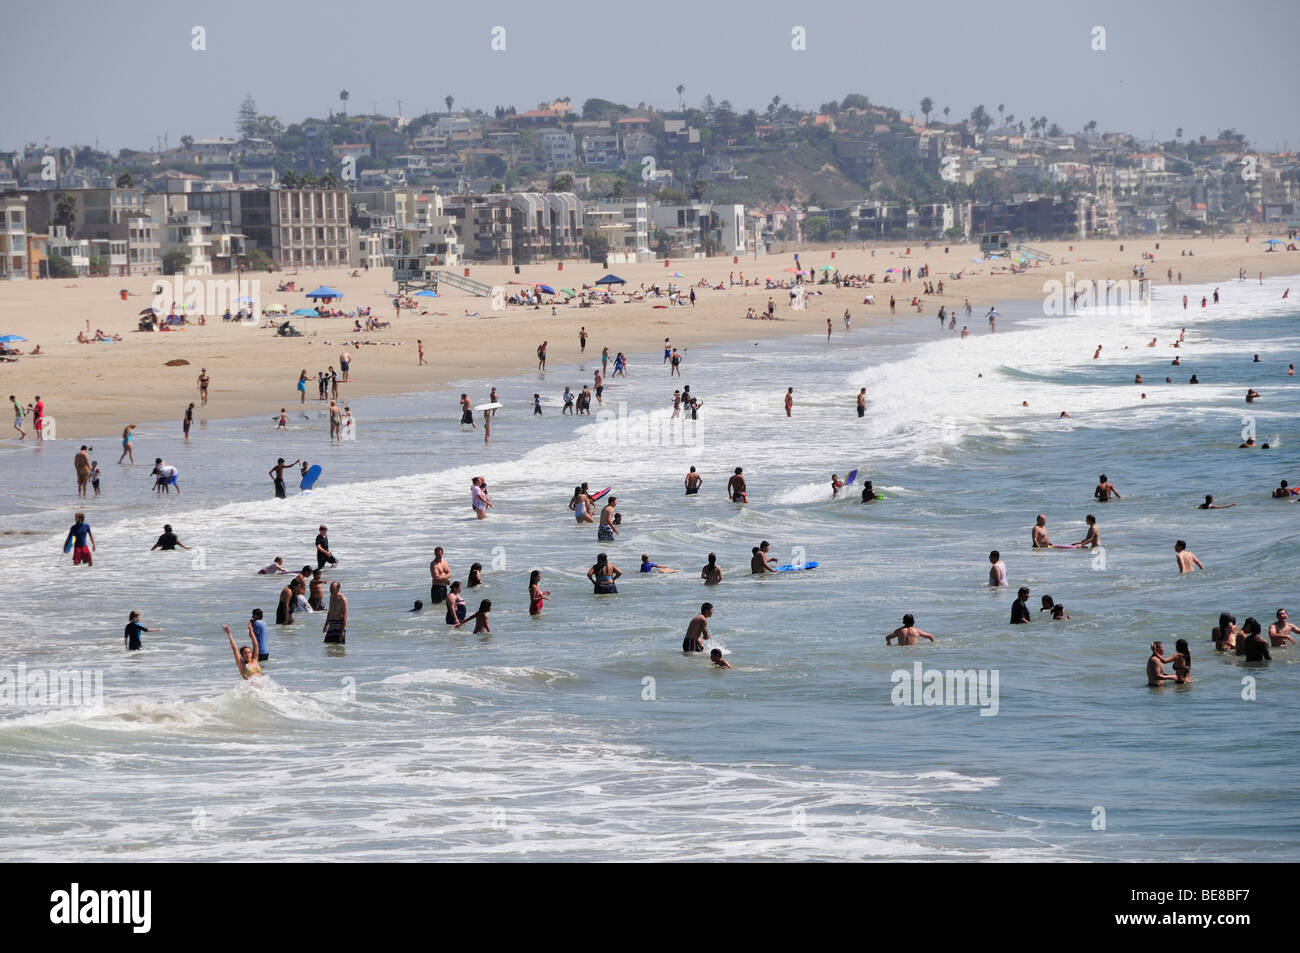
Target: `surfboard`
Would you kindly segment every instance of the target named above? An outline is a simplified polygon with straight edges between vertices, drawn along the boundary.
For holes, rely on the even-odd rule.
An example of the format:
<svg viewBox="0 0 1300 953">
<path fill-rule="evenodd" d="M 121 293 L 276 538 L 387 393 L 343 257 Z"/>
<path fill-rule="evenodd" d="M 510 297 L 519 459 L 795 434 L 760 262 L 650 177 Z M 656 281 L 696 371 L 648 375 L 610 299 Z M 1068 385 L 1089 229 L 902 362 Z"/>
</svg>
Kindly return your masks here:
<svg viewBox="0 0 1300 953">
<path fill-rule="evenodd" d="M 322 469 L 319 465 L 312 465 L 302 478 L 300 484 L 300 489 L 305 491 L 311 490 L 315 483 L 321 475 Z"/>
<path fill-rule="evenodd" d="M 775 571 L 780 572 L 787 572 L 809 570 L 817 568 L 819 563 L 815 561 L 810 561 L 800 565 L 788 564 L 775 567 Z"/>
<path fill-rule="evenodd" d="M 1081 547 L 1077 544 L 1052 544 L 1050 548 L 1055 549 L 1078 549 Z"/>
<path fill-rule="evenodd" d="M 844 482 L 844 486 L 849 486 L 854 482 L 859 471 L 856 469 L 852 469 L 847 475 Z"/>
<path fill-rule="evenodd" d="M 62 551 L 66 554 L 71 552 L 73 548 L 74 544 L 74 539 L 70 536 L 65 543 Z"/>
<path fill-rule="evenodd" d="M 499 409 L 505 406 L 499 402 L 490 402 L 478 406 L 476 409 L 480 411 L 485 411 Z"/>
<path fill-rule="evenodd" d="M 606 488 L 590 495 L 590 499 L 595 502 L 601 499 L 611 491 L 612 487 L 606 487 Z"/>
</svg>

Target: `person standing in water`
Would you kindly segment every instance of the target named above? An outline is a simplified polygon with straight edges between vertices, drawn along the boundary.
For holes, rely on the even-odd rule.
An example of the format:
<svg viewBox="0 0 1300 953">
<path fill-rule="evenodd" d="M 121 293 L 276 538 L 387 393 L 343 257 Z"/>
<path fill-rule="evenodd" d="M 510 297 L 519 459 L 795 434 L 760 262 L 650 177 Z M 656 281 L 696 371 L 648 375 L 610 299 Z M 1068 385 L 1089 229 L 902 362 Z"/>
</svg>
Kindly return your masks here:
<svg viewBox="0 0 1300 953">
<path fill-rule="evenodd" d="M 1085 537 L 1074 545 L 1078 548 L 1097 548 L 1100 544 L 1099 530 L 1096 524 L 1096 517 L 1092 514 L 1088 514 L 1085 519 L 1088 528 Z"/>
<path fill-rule="evenodd" d="M 688 474 L 684 477 L 685 495 L 695 495 L 699 493 L 700 486 L 702 485 L 702 478 L 697 474 L 695 466 L 690 466 Z"/>
<path fill-rule="evenodd" d="M 598 554 L 595 564 L 587 572 L 587 577 L 594 585 L 594 594 L 617 594 L 616 581 L 622 574 L 618 567 L 608 561 L 607 555 L 603 552 Z"/>
<path fill-rule="evenodd" d="M 902 626 L 894 630 L 886 636 L 886 644 L 890 646 L 895 638 L 900 646 L 909 645 L 916 645 L 918 638 L 925 638 L 933 643 L 935 640 L 934 636 L 916 627 L 914 617 L 911 613 L 903 615 Z"/>
<path fill-rule="evenodd" d="M 254 649 L 248 646 L 237 646 L 233 637 L 233 633 L 228 625 L 222 624 L 222 630 L 226 635 L 242 679 L 247 680 L 254 677 L 260 677 L 262 672 L 258 663 Z"/>
<path fill-rule="evenodd" d="M 122 437 L 122 444 L 123 450 L 118 462 L 121 464 L 124 458 L 129 458 L 131 464 L 134 464 L 133 450 L 131 441 L 132 437 L 132 432 L 136 427 L 136 423 L 131 423 L 123 430 Z"/>
<path fill-rule="evenodd" d="M 743 476 L 743 468 L 736 467 L 733 475 L 728 482 L 727 489 L 729 500 L 735 503 L 747 503 L 747 489 L 745 480 Z"/>
<path fill-rule="evenodd" d="M 1166 662 L 1171 661 L 1163 656 L 1164 647 L 1162 642 L 1152 642 L 1150 648 L 1150 655 L 1147 661 L 1146 669 L 1149 687 L 1159 687 L 1163 682 L 1175 680 L 1175 676 L 1166 674 L 1163 667 Z"/>
<path fill-rule="evenodd" d="M 1109 502 L 1111 496 L 1118 500 L 1123 499 L 1113 484 L 1108 479 L 1105 473 L 1099 475 L 1098 485 L 1094 488 L 1094 497 L 1099 502 Z"/>
<path fill-rule="evenodd" d="M 717 558 L 715 553 L 709 553 L 706 565 L 702 568 L 701 577 L 704 581 L 705 585 L 718 585 L 722 579 L 723 573 L 721 568 L 717 564 Z"/>
<path fill-rule="evenodd" d="M 535 616 L 541 614 L 543 604 L 551 594 L 549 590 L 544 591 L 539 588 L 542 575 L 541 570 L 533 570 L 530 575 L 529 588 L 529 614 Z"/>
<path fill-rule="evenodd" d="M 184 440 L 188 441 L 189 437 L 189 433 L 193 423 L 193 419 L 195 403 L 190 401 L 184 415 L 182 424 Z"/>
<path fill-rule="evenodd" d="M 864 387 L 859 390 L 856 401 L 857 416 L 862 419 L 865 415 L 866 403 L 866 388 Z"/>
<path fill-rule="evenodd" d="M 997 587 L 1007 587 L 1009 584 L 1007 578 L 1007 574 L 1005 565 L 1000 556 L 999 551 L 995 550 L 989 553 L 989 558 L 990 568 L 988 576 L 990 586 Z"/>
<path fill-rule="evenodd" d="M 73 566 L 83 563 L 88 566 L 93 565 L 93 552 L 96 548 L 93 535 L 83 512 L 77 512 L 75 516 L 75 522 L 69 530 L 65 543 L 65 551 L 70 544 L 72 548 Z"/>
<path fill-rule="evenodd" d="M 787 391 L 784 398 L 784 406 L 786 414 L 788 418 L 792 416 L 793 396 L 793 387 L 788 387 Z"/>
<path fill-rule="evenodd" d="M 712 603 L 705 602 L 701 606 L 700 612 L 690 620 L 682 645 L 682 650 L 684 654 L 700 653 L 704 651 L 703 642 L 710 639 L 710 634 L 708 628 L 708 621 L 714 612 Z"/>
<path fill-rule="evenodd" d="M 278 458 L 277 464 L 268 471 L 268 475 L 273 479 L 274 489 L 274 494 L 276 498 L 286 498 L 286 492 L 284 478 L 284 470 L 288 467 L 292 467 L 297 465 L 302 461 L 296 460 L 292 463 L 287 464 L 283 458 Z"/>
<path fill-rule="evenodd" d="M 1191 551 L 1187 550 L 1185 541 L 1177 539 L 1175 546 L 1176 560 L 1180 574 L 1193 572 L 1197 568 L 1204 570 L 1204 566 Z"/>
<path fill-rule="evenodd" d="M 129 620 L 125 628 L 124 637 L 126 651 L 135 651 L 143 649 L 139 634 L 149 632 L 162 631 L 162 628 L 147 628 L 140 623 L 140 611 L 130 611 Z"/>
<path fill-rule="evenodd" d="M 324 637 L 324 643 L 333 644 L 345 644 L 348 615 L 348 601 L 341 591 L 341 583 L 335 580 L 330 586 L 330 600 L 326 620 L 322 630 Z"/>
<path fill-rule="evenodd" d="M 1031 531 L 1031 544 L 1032 548 L 1039 548 L 1043 549 L 1052 548 L 1046 527 L 1047 520 L 1044 514 L 1038 514 L 1035 525 Z"/>
</svg>

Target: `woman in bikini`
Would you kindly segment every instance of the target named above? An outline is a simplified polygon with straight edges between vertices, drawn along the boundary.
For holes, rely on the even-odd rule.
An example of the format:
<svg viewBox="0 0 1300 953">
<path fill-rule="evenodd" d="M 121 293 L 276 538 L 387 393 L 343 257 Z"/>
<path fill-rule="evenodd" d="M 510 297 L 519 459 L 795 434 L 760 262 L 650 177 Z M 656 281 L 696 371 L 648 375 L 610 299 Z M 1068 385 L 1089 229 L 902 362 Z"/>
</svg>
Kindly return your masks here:
<svg viewBox="0 0 1300 953">
<path fill-rule="evenodd" d="M 241 676 L 245 680 L 262 675 L 256 651 L 248 646 L 236 646 L 231 629 L 228 625 L 223 624 L 222 628 L 226 635 Z"/>
</svg>

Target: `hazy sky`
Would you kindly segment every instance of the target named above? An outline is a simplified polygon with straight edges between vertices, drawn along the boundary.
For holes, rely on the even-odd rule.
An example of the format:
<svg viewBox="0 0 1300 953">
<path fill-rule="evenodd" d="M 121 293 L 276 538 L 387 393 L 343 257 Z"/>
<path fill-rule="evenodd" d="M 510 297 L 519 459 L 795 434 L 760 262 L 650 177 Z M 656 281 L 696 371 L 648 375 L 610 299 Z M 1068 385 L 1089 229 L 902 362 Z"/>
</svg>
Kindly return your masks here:
<svg viewBox="0 0 1300 953">
<path fill-rule="evenodd" d="M 762 110 L 774 95 L 805 108 L 858 91 L 877 103 L 915 112 L 926 94 L 956 120 L 981 103 L 996 120 L 999 102 L 1019 120 L 1041 115 L 1072 131 L 1094 118 L 1102 129 L 1171 138 L 1178 126 L 1191 138 L 1232 126 L 1268 150 L 1300 144 L 1295 43 L 1300 34 L 1298 0 L 1263 0 L 1239 7 L 1199 0 L 1075 0 L 1067 4 L 948 2 L 876 4 L 855 0 L 807 0 L 800 2 L 681 0 L 547 3 L 515 0 L 457 5 L 397 0 L 376 3 L 225 0 L 220 3 L 69 0 L 44 6 L 4 0 L 6 93 L 0 100 L 0 149 L 19 149 L 25 142 L 152 148 L 160 137 L 233 135 L 236 112 L 245 93 L 286 124 L 339 107 L 338 91 L 350 91 L 349 112 L 403 112 L 407 117 L 442 108 L 445 95 L 455 96 L 455 108 L 534 107 L 539 100 L 568 95 L 577 107 L 589 96 L 675 108 L 679 82 L 689 104 L 698 105 L 704 96 Z M 805 28 L 807 51 L 791 50 L 791 29 Z M 491 50 L 494 26 L 505 27 L 506 51 Z M 206 51 L 191 49 L 194 26 L 206 30 Z M 1093 51 L 1093 27 L 1105 28 L 1105 51 Z"/>
</svg>

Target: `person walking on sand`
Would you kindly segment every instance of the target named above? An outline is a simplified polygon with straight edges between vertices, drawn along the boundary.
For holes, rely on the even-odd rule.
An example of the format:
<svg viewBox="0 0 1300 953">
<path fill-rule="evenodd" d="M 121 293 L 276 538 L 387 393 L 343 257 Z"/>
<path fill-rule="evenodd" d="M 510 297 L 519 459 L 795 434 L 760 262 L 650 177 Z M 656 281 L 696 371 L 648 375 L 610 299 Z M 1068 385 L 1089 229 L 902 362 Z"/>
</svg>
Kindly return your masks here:
<svg viewBox="0 0 1300 953">
<path fill-rule="evenodd" d="M 15 395 L 9 395 L 14 411 L 14 418 L 13 427 L 20 435 L 20 440 L 25 440 L 26 432 L 23 425 L 26 417 L 26 410 L 20 402 L 16 399 Z"/>
<path fill-rule="evenodd" d="M 132 432 L 136 427 L 136 423 L 131 423 L 123 430 L 122 439 L 122 444 L 123 450 L 118 462 L 122 463 L 123 458 L 129 458 L 131 464 L 134 464 L 133 450 L 131 442 L 132 436 Z"/>
<path fill-rule="evenodd" d="M 428 363 L 425 359 L 423 343 L 421 339 L 417 339 L 418 359 L 417 366 L 422 366 Z"/>
<path fill-rule="evenodd" d="M 545 371 L 547 346 L 548 342 L 544 341 L 537 347 L 538 367 L 538 371 Z"/>
<path fill-rule="evenodd" d="M 341 592 L 341 584 L 337 580 L 330 584 L 330 598 L 327 616 L 322 631 L 324 635 L 323 642 L 329 644 L 345 644 L 348 615 L 348 600 Z"/>
</svg>

